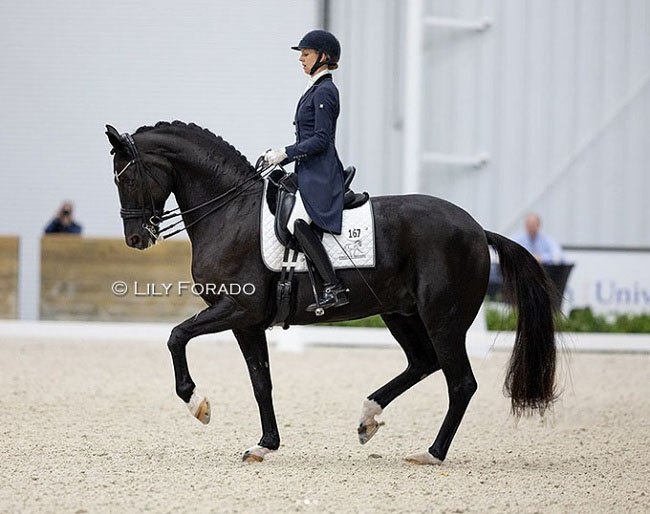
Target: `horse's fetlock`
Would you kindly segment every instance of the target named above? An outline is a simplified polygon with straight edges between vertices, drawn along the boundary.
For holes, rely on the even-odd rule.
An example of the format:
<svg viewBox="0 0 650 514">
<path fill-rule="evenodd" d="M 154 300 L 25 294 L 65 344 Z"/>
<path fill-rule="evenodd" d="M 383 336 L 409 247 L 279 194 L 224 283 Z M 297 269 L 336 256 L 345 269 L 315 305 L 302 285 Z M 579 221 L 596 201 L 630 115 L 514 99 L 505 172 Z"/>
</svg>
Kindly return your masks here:
<svg viewBox="0 0 650 514">
<path fill-rule="evenodd" d="M 194 383 L 188 384 L 180 384 L 176 386 L 176 394 L 186 403 L 188 403 L 196 387 Z"/>
<path fill-rule="evenodd" d="M 437 449 L 435 444 L 429 448 L 428 453 L 436 459 L 441 463 L 445 460 L 447 452 L 446 450 Z"/>
<path fill-rule="evenodd" d="M 364 400 L 362 407 L 362 412 L 361 416 L 360 423 L 362 423 L 367 420 L 374 419 L 374 417 L 382 414 L 383 409 L 379 403 L 374 399 L 368 398 Z"/>
<path fill-rule="evenodd" d="M 274 451 L 278 449 L 280 445 L 280 439 L 279 435 L 275 434 L 271 436 L 263 436 L 258 445 L 268 449 Z"/>
</svg>

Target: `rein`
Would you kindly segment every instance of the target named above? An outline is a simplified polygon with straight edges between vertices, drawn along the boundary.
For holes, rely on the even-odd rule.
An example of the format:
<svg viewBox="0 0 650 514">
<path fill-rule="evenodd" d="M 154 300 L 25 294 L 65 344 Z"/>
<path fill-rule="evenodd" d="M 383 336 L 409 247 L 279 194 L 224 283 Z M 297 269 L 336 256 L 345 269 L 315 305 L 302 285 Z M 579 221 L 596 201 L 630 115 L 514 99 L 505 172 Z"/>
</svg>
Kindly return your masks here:
<svg viewBox="0 0 650 514">
<path fill-rule="evenodd" d="M 184 211 L 180 211 L 178 207 L 168 211 L 164 211 L 158 219 L 158 224 L 167 221 L 174 219 L 195 211 L 225 198 L 224 202 L 217 205 L 191 223 L 164 236 L 160 235 L 161 234 L 170 230 L 182 222 L 184 220 L 181 219 L 170 225 L 159 230 L 157 234 L 164 239 L 168 239 L 194 225 L 238 197 L 252 186 L 254 182 L 260 178 L 265 178 L 264 173 L 274 168 L 274 165 L 264 165 L 264 159 L 261 155 L 257 161 L 255 167 L 255 173 L 244 181 L 232 187 L 228 190 L 214 198 Z M 234 195 L 229 198 L 226 198 L 229 195 Z"/>
<path fill-rule="evenodd" d="M 140 195 L 142 204 L 145 205 L 144 192 L 145 188 L 149 197 L 151 208 L 142 207 L 137 209 L 120 208 L 120 216 L 124 219 L 143 218 L 143 228 L 148 231 L 152 238 L 156 242 L 168 239 L 188 229 L 230 202 L 252 187 L 253 183 L 259 179 L 264 178 L 273 171 L 276 165 L 266 165 L 263 156 L 259 157 L 254 168 L 256 172 L 242 182 L 232 187 L 214 198 L 181 212 L 179 207 L 165 211 L 156 210 L 151 191 L 146 185 L 144 178 L 145 173 L 158 183 L 156 178 L 149 173 L 131 135 L 125 132 L 122 137 L 134 158 L 119 172 L 115 172 L 115 178 L 118 183 L 120 177 L 131 165 L 135 164 L 139 179 L 142 186 Z M 165 235 L 163 233 L 168 232 L 184 221 L 181 219 L 163 228 L 158 228 L 161 223 L 179 218 L 186 214 L 191 213 L 225 199 L 223 202 L 219 203 L 207 212 L 190 223 Z"/>
</svg>

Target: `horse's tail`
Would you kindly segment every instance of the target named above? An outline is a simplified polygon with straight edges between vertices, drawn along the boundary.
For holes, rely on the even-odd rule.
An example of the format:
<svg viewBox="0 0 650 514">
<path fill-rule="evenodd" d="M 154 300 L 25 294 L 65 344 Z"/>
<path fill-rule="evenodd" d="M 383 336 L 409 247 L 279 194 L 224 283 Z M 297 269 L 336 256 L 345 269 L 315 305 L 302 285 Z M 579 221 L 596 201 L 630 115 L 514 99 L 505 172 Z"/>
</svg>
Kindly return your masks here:
<svg viewBox="0 0 650 514">
<path fill-rule="evenodd" d="M 498 234 L 486 231 L 488 244 L 495 249 L 499 257 L 506 298 L 517 308 L 517 327 L 515 340 L 505 380 L 504 391 L 511 399 L 512 412 L 517 417 L 538 411 L 541 415 L 557 398 L 555 383 L 556 359 L 556 346 L 552 295 L 557 294 L 553 285 L 548 278 L 543 268 L 526 249 L 514 242 Z"/>
</svg>

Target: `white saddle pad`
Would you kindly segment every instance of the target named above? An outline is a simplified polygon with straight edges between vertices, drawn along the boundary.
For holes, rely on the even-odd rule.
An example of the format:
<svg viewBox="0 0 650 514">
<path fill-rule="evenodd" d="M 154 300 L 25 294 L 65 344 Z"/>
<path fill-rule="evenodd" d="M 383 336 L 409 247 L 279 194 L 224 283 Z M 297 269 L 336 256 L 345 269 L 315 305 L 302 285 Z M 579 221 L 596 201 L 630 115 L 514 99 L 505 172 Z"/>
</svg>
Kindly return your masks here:
<svg viewBox="0 0 650 514">
<path fill-rule="evenodd" d="M 341 235 L 323 234 L 323 244 L 335 269 L 354 268 L 366 268 L 375 266 L 374 220 L 371 203 L 369 200 L 361 206 L 353 209 L 343 211 L 343 222 Z M 261 251 L 264 263 L 272 271 L 281 271 L 284 254 L 284 248 L 277 238 L 274 229 L 274 217 L 268 207 L 265 195 L 266 191 L 265 187 L 261 210 Z M 304 254 L 300 252 L 294 271 L 301 272 L 307 271 Z"/>
</svg>

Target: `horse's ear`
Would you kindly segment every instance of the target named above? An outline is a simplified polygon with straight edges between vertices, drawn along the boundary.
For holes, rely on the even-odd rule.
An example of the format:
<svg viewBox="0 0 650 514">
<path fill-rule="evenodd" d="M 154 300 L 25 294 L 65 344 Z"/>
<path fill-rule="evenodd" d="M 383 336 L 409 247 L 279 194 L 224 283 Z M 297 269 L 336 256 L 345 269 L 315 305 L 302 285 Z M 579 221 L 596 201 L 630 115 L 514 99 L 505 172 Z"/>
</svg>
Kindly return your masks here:
<svg viewBox="0 0 650 514">
<path fill-rule="evenodd" d="M 114 151 L 119 151 L 123 153 L 128 153 L 128 149 L 127 149 L 123 140 L 118 132 L 114 127 L 110 125 L 106 125 L 106 134 L 112 146 Z"/>
</svg>

